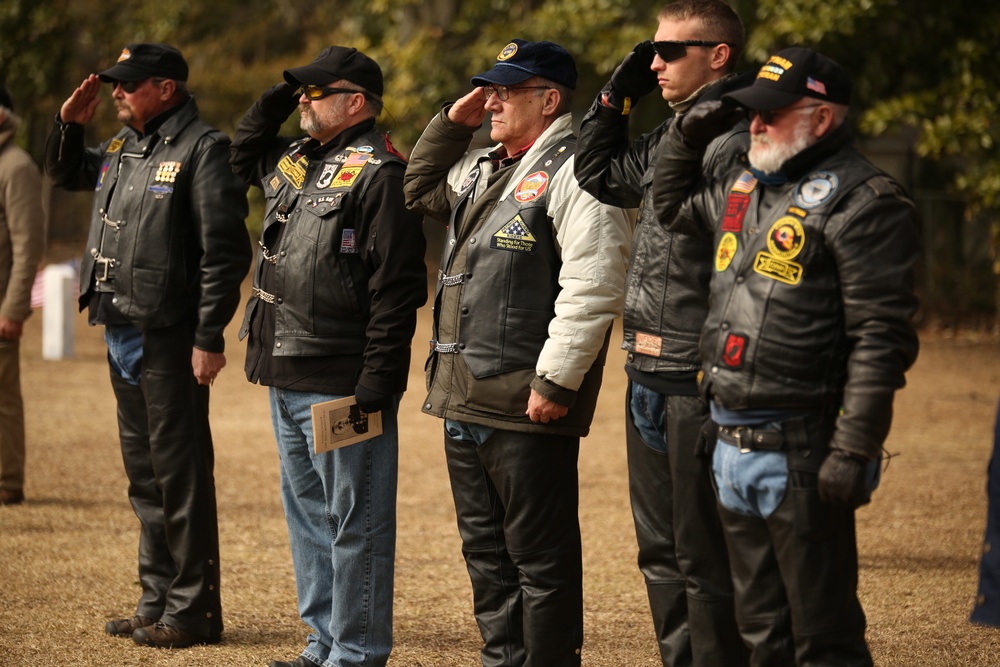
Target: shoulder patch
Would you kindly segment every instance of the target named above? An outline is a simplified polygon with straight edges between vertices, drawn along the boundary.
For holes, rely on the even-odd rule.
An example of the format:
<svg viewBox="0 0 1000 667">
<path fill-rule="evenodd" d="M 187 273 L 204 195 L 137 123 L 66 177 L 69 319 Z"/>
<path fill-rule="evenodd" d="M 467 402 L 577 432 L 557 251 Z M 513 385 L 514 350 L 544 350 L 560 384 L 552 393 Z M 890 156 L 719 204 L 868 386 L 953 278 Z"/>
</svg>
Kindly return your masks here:
<svg viewBox="0 0 1000 667">
<path fill-rule="evenodd" d="M 800 184 L 795 193 L 794 197 L 796 205 L 804 209 L 813 209 L 823 204 L 836 192 L 839 186 L 839 180 L 834 174 L 827 172 L 819 172 L 809 176 Z"/>
<path fill-rule="evenodd" d="M 518 185 L 514 194 L 516 200 L 523 203 L 533 200 L 542 195 L 546 189 L 549 179 L 548 174 L 544 171 L 537 171 L 525 177 Z"/>
</svg>

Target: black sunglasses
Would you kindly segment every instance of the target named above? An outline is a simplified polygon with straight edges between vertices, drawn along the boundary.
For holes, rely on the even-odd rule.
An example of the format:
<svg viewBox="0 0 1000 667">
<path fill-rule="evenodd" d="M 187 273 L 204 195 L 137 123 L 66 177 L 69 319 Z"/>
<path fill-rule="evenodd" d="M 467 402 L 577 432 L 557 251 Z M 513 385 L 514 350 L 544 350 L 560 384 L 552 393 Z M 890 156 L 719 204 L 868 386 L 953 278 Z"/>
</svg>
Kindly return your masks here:
<svg viewBox="0 0 1000 667">
<path fill-rule="evenodd" d="M 147 81 L 150 81 L 155 84 L 163 81 L 167 79 L 155 77 L 151 77 L 146 79 L 142 79 L 135 81 L 131 81 L 111 80 L 112 90 L 116 87 L 120 87 L 125 93 L 130 94 L 134 93 L 139 88 Z"/>
<path fill-rule="evenodd" d="M 364 94 L 362 91 L 344 88 L 329 87 L 318 85 L 308 84 L 301 86 L 301 93 L 306 96 L 309 100 L 319 100 L 334 94 Z"/>
<path fill-rule="evenodd" d="M 668 63 L 683 58 L 686 54 L 686 50 L 688 46 L 701 47 L 713 47 L 723 44 L 729 44 L 723 41 L 689 40 L 684 40 L 680 41 L 657 41 L 651 42 L 656 53 L 664 62 Z"/>
</svg>

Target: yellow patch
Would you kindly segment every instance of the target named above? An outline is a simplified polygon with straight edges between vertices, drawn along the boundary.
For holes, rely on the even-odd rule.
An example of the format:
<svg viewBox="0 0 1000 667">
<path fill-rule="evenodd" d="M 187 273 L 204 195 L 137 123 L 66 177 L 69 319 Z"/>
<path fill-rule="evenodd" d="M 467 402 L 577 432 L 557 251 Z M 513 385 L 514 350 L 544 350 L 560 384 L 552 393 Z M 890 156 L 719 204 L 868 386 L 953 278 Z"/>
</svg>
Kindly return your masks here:
<svg viewBox="0 0 1000 667">
<path fill-rule="evenodd" d="M 777 281 L 790 285 L 797 285 L 801 282 L 804 270 L 803 266 L 795 262 L 783 260 L 762 251 L 756 255 L 753 269 L 756 273 Z"/>
<path fill-rule="evenodd" d="M 120 150 L 124 143 L 124 139 L 116 138 L 111 141 L 106 151 L 108 153 L 114 153 Z"/>
<path fill-rule="evenodd" d="M 297 189 L 301 189 L 303 185 L 308 165 L 308 161 L 305 156 L 301 156 L 298 161 L 293 161 L 290 155 L 285 155 L 277 165 L 278 171 Z"/>
<path fill-rule="evenodd" d="M 509 59 L 515 55 L 518 50 L 518 46 L 512 42 L 505 46 L 502 50 L 497 57 L 497 61 L 505 61 Z"/>
<path fill-rule="evenodd" d="M 531 233 L 520 214 L 518 214 L 493 235 L 490 248 L 510 251 L 532 253 L 538 240 Z"/>
<path fill-rule="evenodd" d="M 738 240 L 736 235 L 732 233 L 725 233 L 721 239 L 717 249 L 715 261 L 715 271 L 722 272 L 726 270 L 733 260 L 738 248 Z"/>
<path fill-rule="evenodd" d="M 805 242 L 805 234 L 804 229 L 799 219 L 792 216 L 786 216 L 781 218 L 771 226 L 766 239 L 768 250 L 776 257 L 783 260 L 789 260 L 795 258 L 801 251 Z"/>
<path fill-rule="evenodd" d="M 331 188 L 348 188 L 352 186 L 363 169 L 363 165 L 359 166 L 348 166 L 344 165 L 338 172 L 329 186 Z"/>
</svg>

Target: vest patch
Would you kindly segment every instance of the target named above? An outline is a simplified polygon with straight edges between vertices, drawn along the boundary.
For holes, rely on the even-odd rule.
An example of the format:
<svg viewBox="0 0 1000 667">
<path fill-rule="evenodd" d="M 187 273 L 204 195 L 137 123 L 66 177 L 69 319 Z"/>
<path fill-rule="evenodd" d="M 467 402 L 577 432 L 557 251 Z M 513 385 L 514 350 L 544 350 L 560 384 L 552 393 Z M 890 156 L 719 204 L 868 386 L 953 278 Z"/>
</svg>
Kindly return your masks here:
<svg viewBox="0 0 1000 667">
<path fill-rule="evenodd" d="M 721 227 L 722 231 L 738 233 L 742 231 L 744 218 L 748 209 L 751 195 L 734 191 L 729 194 L 725 213 Z"/>
<path fill-rule="evenodd" d="M 794 199 L 799 208 L 810 209 L 818 207 L 835 194 L 839 185 L 838 179 L 833 173 L 822 172 L 809 176 L 798 188 L 794 195 Z"/>
<path fill-rule="evenodd" d="M 768 249 L 772 255 L 783 260 L 789 260 L 795 258 L 801 251 L 805 242 L 805 234 L 803 226 L 798 218 L 791 216 L 786 216 L 781 218 L 772 225 L 768 233 L 766 241 Z"/>
<path fill-rule="evenodd" d="M 744 335 L 734 334 L 730 333 L 726 339 L 722 359 L 726 366 L 733 369 L 739 369 L 743 367 L 746 348 L 748 341 L 748 337 Z"/>
<path fill-rule="evenodd" d="M 154 185 L 156 184 L 148 186 L 148 191 L 153 193 L 155 199 L 163 199 L 165 195 L 173 193 L 174 189 L 173 187 L 164 185 Z"/>
<path fill-rule="evenodd" d="M 363 166 L 348 166 L 345 162 L 344 166 L 340 168 L 332 182 L 329 186 L 331 188 L 348 188 L 352 186 L 362 171 Z"/>
<path fill-rule="evenodd" d="M 797 285 L 801 282 L 804 270 L 802 265 L 792 261 L 784 260 L 762 251 L 756 255 L 753 270 L 757 273 L 771 279 L 793 286 Z"/>
<path fill-rule="evenodd" d="M 738 249 L 738 239 L 735 234 L 728 232 L 721 237 L 716 253 L 715 262 L 715 271 L 722 272 L 728 268 L 733 260 Z"/>
<path fill-rule="evenodd" d="M 517 215 L 492 236 L 490 247 L 494 249 L 533 254 L 536 248 L 537 240 L 529 231 L 520 214 Z"/>
<path fill-rule="evenodd" d="M 124 144 L 124 140 L 118 138 L 114 138 L 109 145 L 105 153 L 114 153 L 119 151 Z"/>
<path fill-rule="evenodd" d="M 323 164 L 323 168 L 317 180 L 316 185 L 317 189 L 321 189 L 329 187 L 336 172 L 337 174 L 338 168 L 335 164 Z"/>
<path fill-rule="evenodd" d="M 476 181 L 479 177 L 480 173 L 480 168 L 477 166 L 471 171 L 462 183 L 459 189 L 459 194 L 465 193 Z"/>
<path fill-rule="evenodd" d="M 748 171 L 744 171 L 733 186 L 731 191 L 748 194 L 752 193 L 759 181 Z"/>
<path fill-rule="evenodd" d="M 352 228 L 342 229 L 342 236 L 340 246 L 340 254 L 357 254 L 358 252 L 356 240 L 356 230 Z"/>
<path fill-rule="evenodd" d="M 662 337 L 642 332 L 636 332 L 635 337 L 635 352 L 646 355 L 656 357 L 660 356 L 662 348 Z"/>
<path fill-rule="evenodd" d="M 174 161 L 164 161 L 159 164 L 154 180 L 158 182 L 163 182 L 174 183 L 181 167 L 181 163 Z"/>
<path fill-rule="evenodd" d="M 308 159 L 304 156 L 300 156 L 298 160 L 293 160 L 291 155 L 286 155 L 280 161 L 277 166 L 278 170 L 295 189 L 302 189 L 306 175 L 308 164 Z"/>
<path fill-rule="evenodd" d="M 105 178 L 110 166 L 110 158 L 105 160 L 100 169 L 100 173 L 98 181 L 94 191 L 99 191 L 102 189 Z"/>
<path fill-rule="evenodd" d="M 540 196 L 546 189 L 549 178 L 548 174 L 543 171 L 538 171 L 527 176 L 520 182 L 515 191 L 514 195 L 516 200 L 520 202 L 528 202 Z"/>
</svg>

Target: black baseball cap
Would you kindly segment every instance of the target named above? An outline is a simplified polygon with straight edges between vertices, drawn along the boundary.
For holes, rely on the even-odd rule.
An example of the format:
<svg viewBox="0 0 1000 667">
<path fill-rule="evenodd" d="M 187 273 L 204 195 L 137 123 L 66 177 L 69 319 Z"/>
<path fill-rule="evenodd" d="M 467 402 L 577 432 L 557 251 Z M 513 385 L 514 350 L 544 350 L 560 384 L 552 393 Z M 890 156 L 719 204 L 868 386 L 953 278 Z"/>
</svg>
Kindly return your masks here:
<svg viewBox="0 0 1000 667">
<path fill-rule="evenodd" d="M 105 82 L 122 81 L 130 82 L 143 80 L 152 77 L 158 77 L 180 81 L 188 81 L 188 66 L 179 50 L 172 46 L 158 43 L 139 43 L 129 45 L 124 48 L 115 65 L 99 74 L 100 79 Z"/>
<path fill-rule="evenodd" d="M 548 41 L 532 42 L 519 39 L 514 39 L 505 46 L 497 57 L 495 66 L 488 71 L 472 77 L 471 81 L 474 86 L 495 85 L 514 85 L 536 76 L 552 81 L 573 90 L 577 82 L 577 71 L 574 59 L 562 46 Z"/>
<path fill-rule="evenodd" d="M 835 61 L 808 48 L 795 47 L 785 49 L 774 55 L 762 66 L 752 85 L 724 95 L 723 99 L 753 110 L 767 111 L 786 107 L 804 97 L 845 105 L 850 103 L 852 84 L 845 70 Z"/>
<path fill-rule="evenodd" d="M 383 95 L 383 75 L 380 66 L 368 56 L 354 48 L 338 46 L 329 46 L 322 51 L 310 64 L 285 70 L 283 74 L 285 81 L 294 86 L 309 85 L 324 85 L 334 81 L 343 79 L 355 84 L 378 96 Z"/>
</svg>

